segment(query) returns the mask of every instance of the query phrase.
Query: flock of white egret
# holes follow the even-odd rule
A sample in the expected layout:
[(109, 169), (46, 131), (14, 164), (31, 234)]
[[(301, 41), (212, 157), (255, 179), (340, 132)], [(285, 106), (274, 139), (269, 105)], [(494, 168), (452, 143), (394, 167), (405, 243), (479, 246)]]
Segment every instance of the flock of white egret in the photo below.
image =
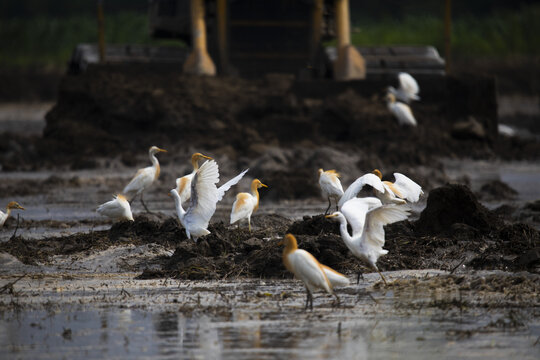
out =
[[(405, 219), (409, 216), (410, 210), (406, 204), (418, 201), (423, 192), (421, 187), (403, 174), (394, 173), (395, 182), (383, 181), (381, 172), (377, 169), (358, 178), (344, 191), (336, 171), (319, 169), (319, 183), (322, 194), (328, 201), (328, 207), (325, 212), (326, 217), (340, 222), (340, 234), (345, 244), (351, 253), (379, 273), (386, 285), (386, 280), (375, 265), (379, 257), (387, 253), (383, 248), (385, 241), (384, 226)], [(210, 233), (208, 229), (209, 223), (216, 210), (216, 206), (228, 190), (242, 179), (248, 169), (219, 187), (215, 186), (219, 181), (219, 168), (215, 160), (200, 153), (194, 153), (190, 159), (194, 170), (189, 174), (176, 179), (176, 187), (169, 192), (174, 199), (177, 216), (186, 233), (187, 237), (195, 240)], [(307, 251), (298, 249), (296, 238), (290, 233), (279, 244), (284, 245), (283, 260), (285, 267), (304, 283), (307, 292), (306, 307), (313, 306), (313, 290), (322, 289), (339, 299), (332, 289), (336, 286), (344, 286), (350, 283), (346, 276), (320, 263)], [(97, 213), (116, 220), (134, 220), (130, 204), (138, 195), (144, 208), (148, 211), (143, 199), (143, 192), (149, 188), (160, 175), (160, 166), (156, 154), (167, 151), (153, 145), (149, 150), (149, 157), (152, 165), (138, 170), (122, 192), (97, 208)], [(416, 121), (407, 103), (413, 100), (418, 100), (419, 87), (414, 78), (406, 73), (400, 73), (398, 77), (400, 84), (398, 89), (389, 86), (386, 98), (389, 109), (402, 125), (416, 126)], [(230, 225), (246, 219), (251, 232), (251, 216), (259, 207), (259, 188), (267, 186), (258, 179), (254, 179), (251, 184), (251, 193), (244, 192), (238, 193), (232, 207), (230, 218)], [(0, 228), (13, 210), (25, 208), (13, 201), (8, 204), (6, 213), (0, 211)], [(373, 189), (376, 197), (356, 197), (367, 184)], [(335, 201), (336, 211), (328, 215), (332, 200)], [(348, 224), (353, 231), (349, 233)], [(199, 166), (201, 160), (205, 160), (203, 164)]]

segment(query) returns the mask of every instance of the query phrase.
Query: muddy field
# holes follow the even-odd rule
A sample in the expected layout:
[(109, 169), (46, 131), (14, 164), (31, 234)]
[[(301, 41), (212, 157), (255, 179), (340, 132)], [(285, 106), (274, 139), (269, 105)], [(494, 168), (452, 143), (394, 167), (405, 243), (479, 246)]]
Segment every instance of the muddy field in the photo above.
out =
[[(44, 351), (51, 354), (79, 354), (84, 347), (88, 356), (182, 356), (188, 358), (314, 358), (351, 358), (351, 354), (380, 359), (399, 356), (398, 348), (407, 349), (410, 358), (430, 358), (442, 353), (449, 357), (472, 358), (480, 356), (534, 358), (539, 345), (540, 204), (538, 158), (540, 143), (532, 126), (528, 136), (510, 137), (494, 134), (491, 102), (478, 107), (467, 105), (484, 132), (461, 131), (455, 123), (471, 120), (436, 97), (449, 88), (472, 86), (461, 78), (446, 81), (445, 90), (420, 79), (423, 101), (412, 105), (420, 126), (416, 129), (400, 128), (388, 114), (379, 82), (338, 86), (317, 83), (310, 87), (286, 77), (270, 75), (258, 80), (187, 78), (169, 69), (145, 74), (138, 68), (104, 67), (61, 79), (58, 101), (41, 123), (31, 116), (27, 121), (0, 117), (5, 132), (0, 134), (0, 201), (18, 200), (28, 210), (8, 219), (0, 234), (0, 343), (22, 359), (34, 358)], [(405, 173), (424, 187), (426, 195), (413, 206), (410, 220), (386, 226), (386, 254), (377, 263), (389, 281), (388, 286), (350, 254), (340, 237), (337, 223), (322, 217), (326, 204), (317, 185), (317, 168), (338, 169), (346, 186), (358, 176), (379, 167), (388, 181), (396, 171)], [(209, 229), (212, 233), (196, 242), (189, 241), (174, 214), (173, 202), (167, 195), (176, 178), (191, 171), (188, 159), (196, 150), (216, 158), (223, 181), (249, 167), (246, 178), (220, 203)], [(350, 278), (353, 284), (337, 290), (343, 303), (334, 308), (330, 297), (316, 293), (314, 313), (303, 313), (304, 289), (283, 267), (278, 242), (287, 231), (296, 234), (300, 247)], [(146, 214), (137, 200), (133, 203), (135, 221), (114, 223), (97, 215), (94, 209), (124, 187), (137, 168), (148, 165), (147, 148), (154, 144), (170, 151), (159, 156), (163, 174), (144, 197), (153, 213)], [(261, 208), (252, 219), (253, 231), (227, 224), (235, 192), (246, 190), (252, 178), (259, 178), (270, 187), (261, 191)], [(356, 285), (356, 273), (363, 272), (365, 278)]]

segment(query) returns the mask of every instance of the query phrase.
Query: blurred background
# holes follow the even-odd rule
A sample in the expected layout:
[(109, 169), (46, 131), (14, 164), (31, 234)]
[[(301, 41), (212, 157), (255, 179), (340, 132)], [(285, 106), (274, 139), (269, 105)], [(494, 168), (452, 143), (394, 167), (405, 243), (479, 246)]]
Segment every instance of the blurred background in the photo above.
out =
[[(75, 46), (80, 43), (97, 43), (97, 1), (84, 0), (5, 0), (0, 3), (0, 79), (4, 85), (0, 91), (0, 101), (27, 100), (54, 100), (57, 86)], [(515, 91), (530, 94), (538, 93), (538, 60), (540, 49), (540, 3), (530, 0), (481, 0), (477, 1), (453, 0), (452, 5), (452, 63), (456, 72), (465, 67), (468, 71), (473, 67), (504, 77), (501, 91)], [(444, 1), (398, 0), (379, 1), (350, 1), (352, 37), (353, 45), (434, 45), (444, 57)], [(148, 0), (105, 0), (103, 4), (105, 16), (105, 39), (107, 44), (147, 44), (177, 46), (185, 46), (181, 41), (153, 39), (149, 31)], [(508, 69), (516, 69), (515, 79), (508, 75)]]

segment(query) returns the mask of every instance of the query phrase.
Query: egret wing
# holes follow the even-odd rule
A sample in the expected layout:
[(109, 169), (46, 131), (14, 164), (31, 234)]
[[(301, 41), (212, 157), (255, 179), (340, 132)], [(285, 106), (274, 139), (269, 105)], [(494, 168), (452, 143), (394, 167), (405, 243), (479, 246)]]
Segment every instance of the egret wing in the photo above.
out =
[(146, 167), (148, 168), (139, 169), (136, 174), (132, 179), (125, 187), (122, 192), (127, 195), (131, 195), (133, 192), (137, 193), (143, 190), (150, 185), (153, 181), (154, 177), (152, 173), (153, 167)]
[(212, 161), (206, 161), (197, 171), (192, 181), (191, 188), (191, 200), (190, 205), (186, 213), (184, 220), (190, 226), (199, 226), (206, 228), (216, 209), (216, 205), (218, 200), (218, 192), (215, 184), (219, 181), (219, 173), (218, 166), (215, 161), (211, 160)]
[(345, 286), (349, 285), (350, 282), (348, 278), (344, 275), (325, 265), (321, 264), (320, 265), (332, 286), (332, 287), (341, 286)]
[(405, 104), (401, 103), (395, 103), (392, 109), (400, 124), (416, 126), (417, 124), (416, 120), (409, 106)]
[(419, 98), (417, 95), (419, 92), (419, 87), (417, 82), (410, 74), (402, 72), (398, 75), (399, 83), (400, 81), (400, 86), (410, 99), (419, 100)]
[(390, 204), (378, 207), (369, 211), (366, 216), (366, 228), (364, 234), (364, 238), (367, 244), (381, 250), (385, 242), (385, 234), (383, 226), (389, 224), (407, 219), (410, 213), (410, 209), (408, 207), (401, 205)]
[(319, 179), (319, 183), (321, 187), (321, 189), (330, 195), (336, 194), (340, 196), (344, 195), (343, 194), (343, 190), (342, 185), (339, 179), (336, 175), (333, 176), (323, 172), (320, 176)]
[(405, 175), (398, 173), (394, 173), (395, 180), (394, 185), (399, 191), (403, 196), (403, 198), (410, 202), (418, 202), (419, 198), (423, 193), (421, 186), (416, 183)]
[(235, 177), (231, 179), (222, 185), (217, 189), (218, 191), (218, 201), (221, 201), (226, 192), (233, 186), (237, 184), (243, 177), (247, 172), (250, 169), (245, 169), (245, 170)]
[(370, 208), (371, 208), (383, 205), (380, 200), (375, 198), (369, 197), (371, 198), (354, 198), (346, 202), (341, 208), (341, 212), (345, 217), (350, 225), (352, 229), (352, 235), (353, 239), (356, 238), (362, 234), (364, 230), (366, 220), (366, 216)]
[(337, 205), (341, 208), (345, 202), (356, 197), (356, 196), (362, 189), (365, 185), (369, 185), (373, 187), (377, 191), (381, 193), (385, 193), (385, 189), (380, 179), (376, 174), (369, 173), (360, 177), (351, 184), (347, 189), (343, 195)]
[(308, 251), (298, 249), (289, 254), (289, 260), (294, 270), (295, 276), (301, 280), (312, 290), (312, 287), (321, 288), (331, 292), (332, 287), (326, 275), (321, 268), (319, 263)]

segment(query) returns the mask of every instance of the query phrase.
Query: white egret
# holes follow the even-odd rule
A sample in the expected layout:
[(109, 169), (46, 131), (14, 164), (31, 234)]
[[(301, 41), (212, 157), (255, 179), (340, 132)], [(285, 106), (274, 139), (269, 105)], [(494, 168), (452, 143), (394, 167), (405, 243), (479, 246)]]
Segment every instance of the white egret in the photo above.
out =
[(336, 211), (337, 209), (337, 203), (344, 193), (340, 180), (339, 181), (340, 174), (334, 170), (330, 170), (324, 171), (323, 169), (319, 169), (319, 183), (323, 197), (328, 198), (328, 207), (325, 211), (325, 215), (327, 214), (331, 206), (331, 198), (335, 199), (336, 205)]
[(25, 210), (25, 208), (21, 206), (21, 205), (14, 201), (10, 201), (12, 202), (9, 202), (6, 208), (6, 212), (5, 213), (0, 210), (0, 227), (2, 227), (7, 219), (10, 215), (12, 211), (13, 210), (17, 209), (21, 210)]
[(191, 183), (191, 199), (189, 207), (184, 211), (181, 199), (176, 189), (171, 189), (170, 194), (174, 197), (177, 215), (182, 225), (185, 229), (187, 237), (196, 241), (200, 237), (211, 233), (207, 230), (211, 218), (216, 210), (216, 204), (221, 198), (218, 190), (215, 184), (219, 181), (219, 171), (218, 166), (214, 160), (208, 160), (196, 172)]
[(96, 211), (101, 215), (106, 216), (115, 220), (127, 220), (134, 221), (130, 205), (126, 197), (121, 194), (115, 195), (113, 200), (107, 202), (99, 206)]
[(259, 194), (258, 189), (262, 187), (269, 187), (264, 184), (258, 179), (254, 179), (251, 184), (251, 194), (246, 192), (238, 193), (232, 207), (230, 218), (230, 224), (233, 224), (238, 221), (244, 219), (248, 219), (248, 228), (251, 233), (251, 228), (250, 219), (253, 212), (257, 211), (259, 204)]
[(398, 100), (409, 104), (411, 100), (420, 100), (420, 97), (418, 95), (419, 91), (419, 87), (417, 81), (409, 74), (401, 71), (398, 75), (399, 85), (398, 90), (391, 86), (387, 90), (394, 95)]
[[(385, 241), (385, 234), (383, 226), (388, 224), (407, 219), (409, 213), (409, 209), (403, 206), (393, 204), (383, 205), (379, 199), (372, 197), (367, 198), (355, 198), (348, 201), (341, 206), (341, 210), (325, 217), (340, 221), (340, 230), (341, 236), (345, 244), (354, 255), (365, 262), (379, 273), (386, 285), (386, 280), (375, 264), (379, 257), (389, 252), (383, 249)], [(347, 224), (351, 225), (352, 231), (352, 235), (348, 232)], [(361, 275), (359, 272), (357, 282), (358, 282)]]
[(332, 274), (336, 282), (340, 279), (340, 284), (348, 284), (348, 280), (345, 276), (330, 268), (321, 264), (308, 252), (304, 250), (298, 249), (297, 240), (292, 234), (287, 234), (282, 241), (279, 242), (278, 245), (285, 245), (283, 252), (283, 262), (286, 268), (295, 275), (295, 277), (303, 282), (306, 288), (307, 295), (305, 309), (310, 305), (311, 310), (313, 310), (313, 298), (312, 294), (314, 290), (320, 289), (324, 290), (328, 293), (335, 296), (339, 304), (339, 297), (334, 293), (332, 283), (329, 279), (327, 272)]
[(394, 116), (398, 121), (399, 125), (413, 126), (417, 126), (417, 122), (410, 108), (407, 104), (400, 102), (396, 102), (396, 97), (391, 93), (387, 93), (386, 98), (387, 106), (389, 110)]
[(146, 206), (143, 200), (143, 191), (152, 185), (155, 180), (159, 177), (160, 171), (160, 166), (158, 160), (155, 155), (159, 152), (168, 152), (165, 150), (159, 148), (155, 146), (151, 146), (149, 150), (149, 156), (152, 163), (152, 166), (140, 169), (137, 172), (130, 182), (126, 186), (122, 192), (129, 201), (132, 201), (136, 196), (140, 194), (140, 199), (142, 204), (148, 213), (150, 212)]
[(193, 178), (195, 174), (199, 168), (199, 161), (204, 159), (211, 160), (213, 159), (200, 153), (194, 153), (191, 157), (191, 162), (193, 169), (191, 173), (182, 177), (176, 179), (176, 189), (181, 199), (182, 204), (186, 203), (190, 199), (191, 195), (191, 183)]
[(365, 185), (369, 185), (377, 192), (383, 193), (388, 190), (386, 190), (380, 178), (376, 175), (372, 173), (368, 173), (356, 179), (347, 189), (344, 193), (339, 200), (338, 205), (340, 209), (346, 201), (355, 198)]
[[(398, 204), (405, 203), (406, 201), (414, 203), (418, 201), (423, 192), (422, 187), (406, 176), (400, 173), (394, 173), (395, 182), (393, 183), (389, 181), (382, 181), (386, 191), (383, 193), (378, 193), (377, 195), (383, 203), (394, 203)], [(377, 168), (372, 172), (382, 180), (382, 174)]]

